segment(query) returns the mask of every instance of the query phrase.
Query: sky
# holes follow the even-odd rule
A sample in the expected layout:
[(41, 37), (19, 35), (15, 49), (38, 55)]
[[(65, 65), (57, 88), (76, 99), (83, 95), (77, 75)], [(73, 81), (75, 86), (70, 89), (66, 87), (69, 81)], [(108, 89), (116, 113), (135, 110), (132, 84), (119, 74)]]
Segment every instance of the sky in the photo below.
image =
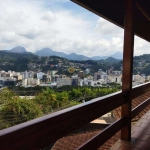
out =
[[(113, 54), (116, 52), (123, 52), (123, 29), (122, 29), (87, 10), (69, 0), (0, 0), (0, 50), (9, 50), (17, 46), (23, 46), (27, 51), (31, 52), (35, 52), (44, 48), (49, 48), (55, 51), (63, 52), (67, 54), (74, 53), (80, 54), (91, 57), (94, 56), (108, 56)], [(135, 46), (134, 55), (150, 54), (149, 48), (150, 44), (147, 42), (135, 36)]]

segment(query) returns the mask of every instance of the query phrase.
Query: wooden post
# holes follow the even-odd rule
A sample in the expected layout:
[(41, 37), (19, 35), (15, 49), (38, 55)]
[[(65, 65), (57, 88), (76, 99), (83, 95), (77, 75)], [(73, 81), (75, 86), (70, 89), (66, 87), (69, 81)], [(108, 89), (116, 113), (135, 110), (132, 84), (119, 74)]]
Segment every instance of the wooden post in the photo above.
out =
[(132, 82), (133, 64), (133, 60), (134, 42), (134, 14), (135, 0), (125, 0), (125, 11), (124, 28), (124, 44), (123, 61), (123, 74), (122, 87), (122, 91), (128, 91), (127, 99), (127, 103), (122, 106), (122, 117), (125, 116), (127, 116), (127, 121), (126, 125), (121, 131), (121, 139), (124, 140), (130, 140), (131, 138), (131, 98)]

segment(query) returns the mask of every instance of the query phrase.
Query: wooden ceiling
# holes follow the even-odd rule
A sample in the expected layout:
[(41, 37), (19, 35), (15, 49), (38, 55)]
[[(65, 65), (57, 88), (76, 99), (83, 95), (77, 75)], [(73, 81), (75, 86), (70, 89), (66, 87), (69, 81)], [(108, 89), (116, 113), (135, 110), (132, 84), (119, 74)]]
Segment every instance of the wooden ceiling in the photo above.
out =
[[(96, 14), (113, 23), (121, 27), (122, 28), (124, 28), (124, 24), (125, 8), (125, 0), (70, 0), (76, 3), (90, 11)], [(136, 5), (134, 12), (134, 30), (136, 35), (150, 42), (150, 0), (135, 0), (135, 7)]]

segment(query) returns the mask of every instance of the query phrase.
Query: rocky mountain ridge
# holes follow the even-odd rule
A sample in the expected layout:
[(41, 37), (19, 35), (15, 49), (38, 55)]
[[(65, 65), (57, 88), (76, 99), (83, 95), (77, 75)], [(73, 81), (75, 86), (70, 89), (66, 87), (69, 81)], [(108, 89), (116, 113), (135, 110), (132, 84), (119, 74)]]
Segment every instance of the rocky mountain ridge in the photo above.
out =
[[(54, 51), (49, 48), (44, 48), (40, 50), (35, 52), (35, 53), (32, 54), (34, 54), (40, 56), (56, 56), (65, 58), (71, 60), (80, 60), (78, 61), (87, 60), (97, 60), (106, 59), (110, 57), (112, 57), (116, 59), (120, 59), (121, 60), (123, 56), (124, 55), (120, 52), (117, 52), (114, 54), (110, 56), (99, 56), (89, 57), (82, 55), (74, 53), (69, 54), (63, 53), (65, 52), (60, 52)], [(15, 47), (10, 50), (2, 50), (6, 52), (21, 53), (32, 53), (30, 52), (26, 51), (26, 49), (25, 48), (21, 46), (16, 46), (18, 47)]]

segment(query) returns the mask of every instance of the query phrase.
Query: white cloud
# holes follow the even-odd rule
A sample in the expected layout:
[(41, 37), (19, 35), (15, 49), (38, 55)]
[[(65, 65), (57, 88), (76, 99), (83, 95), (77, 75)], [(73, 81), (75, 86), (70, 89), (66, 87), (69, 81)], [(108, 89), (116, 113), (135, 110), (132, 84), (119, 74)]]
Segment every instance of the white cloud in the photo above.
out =
[(136, 36), (135, 37), (134, 51), (134, 55), (136, 56), (144, 54), (150, 54), (150, 43)]
[(48, 12), (45, 12), (41, 18), (42, 19), (46, 21), (51, 21), (52, 22), (56, 20), (56, 18), (55, 14), (50, 11), (46, 11)]
[(103, 36), (110, 36), (108, 37), (113, 36), (114, 36), (114, 35), (118, 37), (122, 37), (123, 35), (123, 29), (113, 24), (102, 18), (98, 18), (100, 19), (98, 20), (96, 25), (95, 30), (101, 34)]
[[(47, 0), (43, 1), (31, 0), (33, 1), (25, 0), (6, 0), (1, 3), (0, 8), (0, 19), (1, 17), (0, 26), (0, 49), (10, 49), (16, 46), (20, 45), (25, 47), (29, 51), (34, 52), (43, 48), (48, 47), (56, 51), (62, 51), (66, 53), (71, 53), (73, 52), (89, 56), (93, 56), (100, 55), (98, 56), (110, 55), (118, 51), (123, 51), (123, 30), (120, 28), (99, 17), (96, 17), (88, 11), (83, 10), (83, 13), (78, 13), (78, 10), (71, 10), (71, 8), (66, 6), (65, 7), (61, 4), (72, 3), (68, 0)], [(140, 54), (144, 53), (144, 50), (148, 53), (148, 43), (144, 42), (140, 39), (136, 38), (135, 54)]]

